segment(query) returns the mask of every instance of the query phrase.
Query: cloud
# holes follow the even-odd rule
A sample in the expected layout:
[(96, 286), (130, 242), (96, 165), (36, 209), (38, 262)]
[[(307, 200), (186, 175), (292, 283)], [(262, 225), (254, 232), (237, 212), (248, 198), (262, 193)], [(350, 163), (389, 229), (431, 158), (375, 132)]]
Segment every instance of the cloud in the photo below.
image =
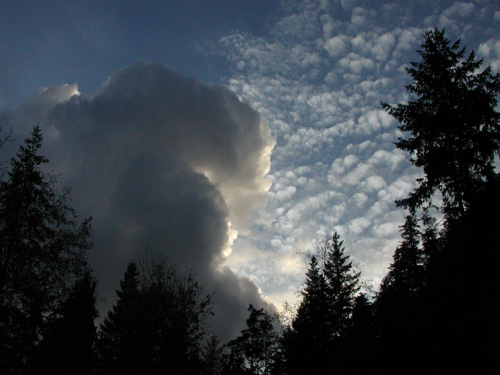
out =
[(238, 276), (225, 265), (232, 242), (239, 232), (245, 233), (251, 215), (265, 204), (270, 182), (265, 178), (270, 166), (270, 155), (273, 144), (269, 131), (257, 112), (223, 87), (203, 85), (163, 65), (140, 62), (109, 77), (94, 96), (79, 94), (76, 86), (66, 85), (43, 90), (13, 111), (3, 112), (1, 116), (7, 126), (13, 125), (16, 138), (25, 137), (33, 124), (40, 123), (46, 135), (43, 151), (51, 161), (50, 168), (63, 173), (61, 184), (71, 187), (75, 207), (81, 216), (93, 216), (93, 248), (90, 259), (99, 281), (100, 295), (107, 300), (102, 309), (109, 308), (113, 294), (129, 260), (139, 251), (166, 252), (170, 261), (185, 270), (194, 269), (209, 294), (216, 289), (214, 329), (225, 339), (230, 338), (242, 328), (249, 303), (266, 307), (271, 311), (275, 308), (263, 296), (258, 286), (247, 278)]
[[(381, 109), (380, 101), (394, 104), (410, 100), (403, 87), (411, 81), (405, 69), (411, 61), (419, 61), (417, 51), (425, 29), (446, 24), (449, 38), (455, 41), (459, 36), (470, 49), (482, 42), (479, 53), (489, 63), (498, 66), (499, 56), (497, 28), (499, 6), (489, 2), (412, 1), (402, 5), (387, 1), (365, 2), (354, 0), (330, 1), (285, 1), (284, 16), (265, 36), (226, 36), (221, 42), (222, 54), (235, 64), (244, 61), (246, 70), (234, 72), (229, 83), (229, 88), (256, 107), (269, 124), (277, 143), (273, 151), (270, 177), (273, 182), (268, 195), (268, 204), (248, 236), (240, 236), (235, 242), (235, 252), (243, 253), (257, 244), (260, 250), (250, 269), (242, 263), (233, 268), (238, 272), (258, 281), (262, 275), (283, 275), (279, 262), (269, 260), (285, 255), (294, 259), (296, 255), (312, 249), (316, 238), (337, 230), (345, 241), (346, 247), (362, 266), (363, 276), (374, 281), (374, 288), (386, 273), (399, 239), (399, 227), (404, 221), (404, 212), (395, 206), (394, 200), (403, 198), (413, 189), (415, 179), (422, 175), (408, 162), (408, 156), (396, 149), (393, 143), (402, 135), (397, 129), (397, 121)], [(290, 285), (299, 287), (303, 277), (293, 280), (283, 276), (287, 283), (264, 284), (265, 291), (271, 295), (287, 294), (291, 300), (295, 297), (289, 293)]]
[(347, 48), (346, 42), (345, 41), (345, 37), (339, 36), (334, 36), (326, 41), (324, 44), (324, 47), (331, 57), (335, 57), (339, 56), (343, 54)]

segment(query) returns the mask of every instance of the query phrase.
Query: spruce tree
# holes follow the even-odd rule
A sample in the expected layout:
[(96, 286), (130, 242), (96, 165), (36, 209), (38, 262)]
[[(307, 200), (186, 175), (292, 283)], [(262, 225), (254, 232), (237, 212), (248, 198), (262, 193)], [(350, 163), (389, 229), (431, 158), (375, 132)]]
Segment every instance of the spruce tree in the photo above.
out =
[(224, 346), (219, 338), (214, 334), (212, 334), (205, 345), (203, 346), (202, 359), (202, 375), (222, 375), (224, 368)]
[(335, 232), (331, 238), (322, 246), (326, 246), (328, 256), (324, 266), (324, 275), (327, 282), (327, 286), (330, 315), (330, 321), (332, 325), (331, 331), (334, 337), (342, 339), (346, 331), (349, 326), (355, 299), (361, 287), (360, 273), (355, 267), (351, 260), (349, 255), (345, 253), (345, 249), (338, 233)]
[(389, 268), (389, 272), (382, 282), (381, 290), (381, 294), (396, 294), (398, 300), (415, 300), (419, 295), (424, 285), (424, 255), (420, 245), (420, 238), (421, 234), (416, 216), (415, 210), (411, 210), (407, 216), (401, 230), (402, 241), (396, 250), (393, 256), (393, 261)]
[(311, 370), (311, 373), (319, 373), (327, 365), (329, 356), (330, 348), (329, 325), (327, 312), (328, 308), (327, 287), (325, 278), (322, 271), (319, 266), (317, 256), (313, 255), (310, 260), (304, 288), (301, 292), (302, 296), (302, 301), (299, 306), (295, 318), (290, 327), (284, 333), (284, 343), (286, 359), (287, 374), (301, 374)]

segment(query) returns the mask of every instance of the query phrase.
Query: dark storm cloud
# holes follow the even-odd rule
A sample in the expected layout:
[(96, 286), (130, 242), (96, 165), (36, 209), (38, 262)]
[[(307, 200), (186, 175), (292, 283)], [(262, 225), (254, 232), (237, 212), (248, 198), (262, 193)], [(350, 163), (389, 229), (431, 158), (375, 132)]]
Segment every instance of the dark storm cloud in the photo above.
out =
[(22, 139), (36, 122), (41, 124), (45, 132), (44, 152), (51, 161), (50, 168), (62, 173), (61, 184), (72, 188), (74, 204), (80, 215), (93, 217), (93, 241), (95, 246), (89, 256), (99, 281), (101, 295), (106, 301), (103, 308), (108, 308), (114, 292), (129, 260), (139, 251), (165, 252), (170, 262), (184, 269), (194, 269), (208, 293), (216, 289), (215, 298), (217, 313), (213, 328), (227, 339), (242, 327), (248, 303), (274, 308), (265, 302), (258, 287), (248, 279), (239, 277), (223, 264), (237, 230), (244, 231), (249, 214), (264, 203), (269, 184), (264, 178), (269, 168), (269, 156), (272, 144), (267, 126), (261, 122), (259, 114), (223, 87), (203, 85), (164, 66), (141, 62), (112, 75), (93, 96), (86, 97), (78, 93), (76, 86), (66, 85), (40, 91), (15, 111), (2, 113), (3, 123), (13, 127), (17, 138)]

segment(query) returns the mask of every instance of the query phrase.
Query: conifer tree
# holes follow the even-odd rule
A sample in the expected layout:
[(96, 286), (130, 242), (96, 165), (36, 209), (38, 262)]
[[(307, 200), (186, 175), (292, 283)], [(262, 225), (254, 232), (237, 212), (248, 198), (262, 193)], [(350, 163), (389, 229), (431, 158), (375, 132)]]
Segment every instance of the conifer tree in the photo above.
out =
[(85, 253), (92, 246), (89, 240), (90, 230), (90, 218), (79, 224), (74, 209), (70, 206), (68, 189), (58, 191), (55, 186), (57, 178), (42, 169), (49, 160), (39, 153), (42, 146), (43, 137), (40, 127), (35, 127), (15, 157), (11, 158), (10, 165), (0, 182), (0, 276), (0, 367), (9, 369), (14, 374), (24, 372), (24, 368), (36, 351), (47, 321), (51, 319), (68, 296), (75, 279), (80, 278), (87, 268)]
[(212, 334), (203, 348), (202, 359), (202, 375), (222, 375), (224, 368), (224, 346), (219, 338), (214, 334)]
[(500, 153), (500, 114), (496, 111), (497, 97), (500, 91), (500, 75), (492, 73), (491, 66), (479, 72), (483, 60), (477, 60), (473, 51), (465, 58), (465, 48), (460, 48), (460, 39), (452, 44), (445, 36), (444, 30), (434, 29), (424, 33), (424, 41), (419, 52), (422, 61), (411, 63), (411, 67), (407, 69), (413, 80), (406, 88), (414, 99), (407, 104), (400, 104), (393, 106), (383, 103), (385, 110), (400, 122), (399, 128), (409, 136), (399, 138), (396, 146), (410, 154), (412, 164), (423, 169), (425, 176), (418, 180), (419, 186), (405, 199), (398, 201), (399, 205), (409, 208), (417, 208), (430, 201), (434, 194), (439, 191), (443, 197), (444, 211), (448, 217), (457, 217), (463, 214), (468, 207), (474, 195), (484, 187), (484, 182), (494, 176), (494, 157)]
[(49, 322), (35, 357), (29, 364), (29, 369), (28, 373), (33, 374), (48, 373), (58, 375), (74, 374), (79, 375), (88, 375), (93, 374), (96, 363), (94, 348), (96, 337), (95, 319), (98, 315), (95, 305), (96, 301), (96, 282), (88, 270), (83, 277), (76, 281), (67, 299), (60, 308), (56, 317)]
[(248, 309), (249, 316), (246, 322), (246, 327), (237, 338), (227, 344), (231, 352), (228, 357), (228, 367), (225, 373), (232, 374), (270, 375), (275, 373), (274, 371), (279, 361), (278, 337), (275, 331), (273, 317), (262, 309), (256, 309), (250, 304)]
[(355, 299), (361, 287), (360, 272), (356, 270), (348, 254), (345, 254), (345, 249), (338, 233), (334, 233), (331, 237), (326, 237), (316, 246), (316, 253), (312, 256), (306, 276), (305, 286), (302, 294), (303, 298), (291, 328), (284, 333), (285, 350), (287, 359), (287, 370), (289, 374), (320, 373), (333, 369), (340, 370), (342, 366), (342, 346), (351, 323), (351, 318)]
[(355, 299), (350, 326), (347, 332), (342, 348), (342, 357), (344, 361), (354, 373), (368, 373), (374, 370), (373, 366), (376, 358), (375, 350), (377, 335), (373, 305), (368, 298), (366, 294), (361, 293)]
[(356, 270), (351, 260), (349, 255), (345, 253), (345, 249), (338, 233), (335, 232), (330, 240), (322, 245), (327, 247), (328, 255), (327, 260), (324, 266), (324, 275), (327, 282), (327, 288), (330, 307), (330, 319), (332, 326), (332, 333), (335, 338), (342, 338), (349, 326), (355, 299), (361, 287), (360, 272)]
[(420, 232), (415, 210), (413, 210), (407, 215), (401, 231), (402, 241), (395, 251), (393, 258), (393, 262), (390, 266), (388, 275), (384, 279), (381, 288), (381, 294), (388, 293), (392, 293), (396, 294), (398, 300), (416, 299), (424, 285), (424, 257), (422, 249), (420, 247)]
[(98, 354), (99, 352), (99, 373), (106, 374), (132, 374), (141, 371), (141, 362), (139, 358), (141, 351), (141, 347), (139, 337), (140, 332), (138, 331), (141, 317), (140, 312), (140, 277), (137, 265), (133, 260), (128, 265), (122, 281), (120, 281), (120, 288), (116, 293), (118, 298), (112, 309), (101, 325), (99, 333)]
[(158, 374), (169, 372), (177, 374), (201, 374), (202, 357), (201, 353), (203, 341), (207, 333), (205, 323), (211, 312), (211, 303), (210, 296), (202, 297), (202, 289), (191, 274), (184, 276), (178, 274), (175, 267), (167, 264), (162, 256), (150, 259), (141, 258), (139, 264), (132, 262), (128, 265), (124, 278), (117, 293), (118, 299), (100, 328), (98, 348), (99, 348), (99, 374), (135, 374), (139, 373)]
[(419, 331), (423, 325), (426, 306), (422, 303), (426, 284), (423, 251), (420, 245), (421, 232), (416, 216), (415, 210), (411, 209), (401, 229), (402, 241), (395, 251), (388, 273), (382, 281), (376, 302), (377, 325), (381, 342), (379, 344), (385, 349), (379, 354), (388, 360), (385, 356), (396, 357), (390, 364), (403, 363), (415, 355), (416, 344), (419, 340)]
[(319, 372), (326, 366), (329, 358), (330, 346), (330, 339), (329, 334), (327, 286), (326, 281), (315, 254), (311, 257), (308, 270), (306, 274), (306, 279), (304, 289), (301, 293), (302, 295), (302, 301), (297, 310), (296, 316), (290, 327), (284, 331), (284, 342), (287, 372), (289, 375), (294, 374), (301, 374), (308, 370), (312, 373)]

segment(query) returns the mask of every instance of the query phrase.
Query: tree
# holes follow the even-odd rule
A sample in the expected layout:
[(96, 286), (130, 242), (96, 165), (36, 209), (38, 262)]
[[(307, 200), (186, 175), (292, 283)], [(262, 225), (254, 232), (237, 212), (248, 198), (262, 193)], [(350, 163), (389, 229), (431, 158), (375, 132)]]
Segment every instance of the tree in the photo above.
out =
[(368, 373), (374, 371), (374, 363), (376, 359), (376, 344), (375, 346), (377, 336), (374, 313), (374, 309), (366, 294), (362, 293), (356, 297), (352, 313), (351, 323), (346, 335), (343, 345), (343, 352), (342, 356), (345, 363), (348, 363), (352, 372), (363, 373)]
[[(383, 103), (383, 107), (401, 123), (400, 128), (407, 136), (399, 138), (396, 146), (410, 154), (413, 165), (423, 168), (424, 177), (418, 180), (418, 186), (407, 198), (395, 203), (414, 212), (422, 208), (423, 231), (420, 235), (421, 251), (415, 246), (417, 235), (411, 231), (412, 221), (407, 219), (401, 246), (396, 251), (391, 269), (384, 282), (376, 302), (378, 319), (382, 324), (382, 349), (392, 354), (384, 363), (391, 362), (394, 368), (409, 363), (425, 368), (431, 364), (437, 369), (471, 369), (499, 367), (492, 348), (497, 347), (499, 308), (497, 299), (493, 298), (500, 285), (496, 266), (498, 262), (498, 232), (494, 227), (497, 223), (492, 219), (498, 210), (499, 177), (495, 171), (495, 157), (500, 155), (500, 115), (497, 111), (497, 97), (500, 92), (500, 74), (493, 74), (490, 67), (480, 70), (483, 61), (475, 58), (474, 51), (465, 58), (465, 48), (460, 47), (460, 40), (452, 44), (446, 37), (443, 30), (436, 29), (426, 32), (419, 53), (422, 61), (412, 63), (408, 71), (414, 81), (406, 88), (412, 97), (410, 103), (393, 106)], [(439, 192), (446, 224), (438, 235), (436, 221), (428, 211)]]
[(330, 240), (324, 242), (322, 246), (322, 251), (326, 250), (328, 255), (324, 267), (324, 273), (328, 286), (327, 290), (330, 303), (330, 309), (332, 328), (332, 333), (335, 338), (343, 338), (344, 335), (349, 325), (355, 299), (361, 287), (360, 279), (361, 273), (357, 271), (352, 262), (349, 255), (345, 253), (345, 249), (338, 233), (335, 232)]
[(386, 293), (387, 295), (394, 294), (399, 301), (406, 300), (415, 300), (419, 295), (424, 285), (424, 255), (420, 245), (420, 237), (421, 235), (414, 208), (407, 216), (401, 231), (402, 241), (395, 251), (393, 258), (393, 262), (390, 266), (388, 275), (383, 280), (380, 293), (382, 299)]
[(128, 265), (122, 281), (120, 281), (120, 288), (116, 293), (118, 298), (108, 315), (104, 320), (100, 327), (98, 344), (99, 362), (99, 373), (106, 374), (129, 374), (140, 373), (141, 369), (141, 362), (139, 356), (141, 352), (141, 343), (139, 339), (138, 325), (142, 317), (140, 315), (140, 276), (136, 262), (132, 261)]
[(419, 52), (422, 62), (413, 62), (407, 70), (414, 81), (406, 87), (413, 99), (409, 103), (392, 106), (382, 103), (385, 110), (400, 122), (399, 128), (410, 136), (406, 138), (399, 138), (396, 147), (410, 153), (412, 165), (423, 168), (425, 176), (418, 180), (419, 186), (405, 199), (398, 201), (398, 205), (409, 208), (417, 208), (428, 202), (438, 190), (442, 195), (445, 214), (449, 217), (461, 216), (468, 207), (473, 196), (483, 188), (485, 181), (494, 177), (494, 155), (499, 155), (500, 137), (500, 114), (496, 112), (497, 96), (500, 91), (500, 75), (492, 74), (491, 66), (478, 73), (483, 60), (477, 60), (473, 51), (464, 59), (465, 48), (460, 48), (460, 40), (452, 44), (445, 36), (444, 30), (434, 29), (424, 33), (424, 41)]
[(292, 326), (285, 334), (285, 344), (287, 360), (287, 367), (289, 374), (309, 373), (322, 373), (329, 369), (335, 369), (340, 370), (342, 366), (342, 346), (350, 326), (355, 299), (361, 287), (360, 274), (353, 265), (349, 255), (345, 254), (345, 249), (338, 233), (334, 233), (331, 237), (326, 237), (316, 246), (316, 253), (312, 256), (306, 276), (305, 286), (302, 294), (303, 298)]
[(82, 278), (76, 281), (68, 297), (60, 308), (56, 317), (49, 322), (34, 359), (28, 364), (29, 368), (28, 373), (36, 374), (47, 373), (64, 375), (68, 374), (83, 375), (89, 375), (94, 373), (95, 359), (94, 349), (96, 334), (95, 320), (98, 315), (95, 305), (96, 301), (96, 283), (90, 272), (86, 272)]
[(15, 157), (10, 160), (10, 166), (0, 182), (0, 273), (0, 366), (14, 374), (22, 371), (37, 347), (46, 324), (66, 299), (76, 278), (80, 277), (87, 269), (85, 253), (92, 246), (89, 241), (90, 229), (90, 218), (79, 224), (74, 210), (69, 205), (69, 189), (64, 189), (60, 192), (55, 188), (57, 178), (43, 171), (42, 166), (48, 163), (48, 159), (39, 154), (43, 139), (41, 129), (36, 126)]
[(202, 355), (202, 360), (203, 364), (202, 375), (222, 375), (224, 368), (224, 346), (221, 341), (216, 335), (212, 334), (203, 348)]
[(406, 362), (411, 363), (415, 358), (420, 346), (425, 347), (421, 334), (426, 316), (425, 310), (428, 306), (422, 302), (426, 284), (425, 261), (423, 250), (420, 245), (421, 233), (414, 208), (410, 210), (401, 229), (402, 241), (395, 251), (388, 273), (382, 281), (378, 295), (375, 303), (378, 333), (380, 338), (379, 345), (384, 349), (379, 352), (382, 362), (387, 363), (386, 368), (397, 368)]
[(230, 350), (228, 361), (228, 373), (235, 374), (270, 375), (279, 363), (279, 359), (278, 338), (274, 328), (274, 318), (262, 309), (256, 309), (250, 304), (248, 309), (249, 316), (246, 322), (247, 326), (237, 338), (228, 343)]
[(102, 325), (99, 334), (99, 372), (105, 374), (135, 374), (139, 373), (156, 374), (168, 372), (179, 374), (198, 374), (202, 363), (201, 352), (203, 342), (207, 333), (205, 322), (211, 314), (211, 299), (209, 295), (203, 297), (201, 287), (190, 273), (184, 276), (179, 274), (174, 266), (168, 265), (164, 257), (150, 258), (142, 257), (138, 263), (130, 262), (118, 293), (118, 299)]
[(287, 361), (286, 365), (288, 374), (300, 374), (305, 373), (308, 369), (313, 373), (321, 373), (323, 368), (328, 366), (328, 361), (330, 354), (330, 343), (329, 302), (326, 279), (318, 263), (318, 254), (313, 254), (310, 260), (304, 288), (301, 292), (302, 296), (302, 301), (297, 309), (297, 313), (290, 327), (284, 331), (284, 340), (285, 352)]

